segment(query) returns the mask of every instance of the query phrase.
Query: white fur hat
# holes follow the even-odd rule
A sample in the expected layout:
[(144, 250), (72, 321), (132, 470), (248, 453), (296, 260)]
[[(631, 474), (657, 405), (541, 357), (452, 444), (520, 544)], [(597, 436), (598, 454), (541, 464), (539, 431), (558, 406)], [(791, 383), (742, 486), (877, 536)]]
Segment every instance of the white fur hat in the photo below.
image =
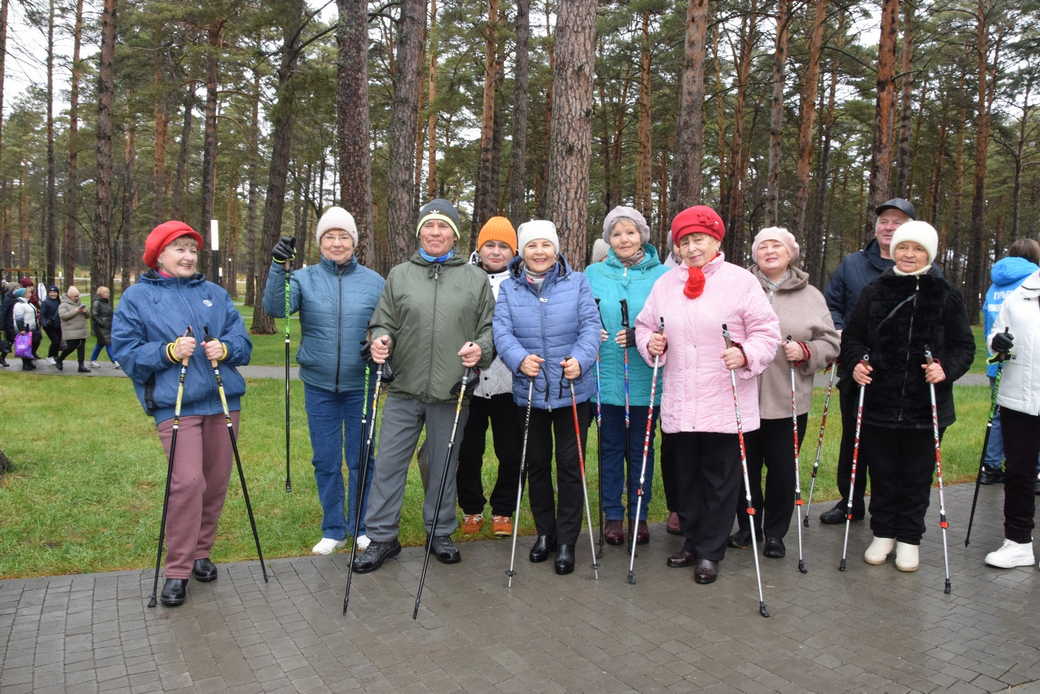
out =
[(893, 252), (900, 243), (910, 241), (920, 244), (928, 253), (928, 265), (932, 264), (936, 258), (938, 246), (938, 235), (934, 227), (927, 222), (916, 220), (910, 220), (899, 226), (892, 235), (890, 248)]

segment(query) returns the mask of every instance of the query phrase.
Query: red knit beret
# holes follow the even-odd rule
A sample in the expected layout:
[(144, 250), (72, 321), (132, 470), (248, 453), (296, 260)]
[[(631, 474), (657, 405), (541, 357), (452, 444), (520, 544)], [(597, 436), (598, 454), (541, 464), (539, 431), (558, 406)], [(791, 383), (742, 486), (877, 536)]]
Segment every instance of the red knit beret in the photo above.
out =
[(183, 236), (190, 236), (201, 250), (204, 242), (200, 234), (189, 225), (181, 221), (172, 220), (163, 223), (155, 227), (146, 238), (142, 259), (145, 265), (156, 270), (158, 266), (158, 257), (164, 248), (174, 240)]
[(721, 241), (725, 235), (724, 223), (718, 214), (710, 207), (703, 205), (699, 205), (687, 208), (676, 215), (671, 224), (672, 245), (678, 245), (679, 240), (684, 236), (694, 233), (704, 233)]

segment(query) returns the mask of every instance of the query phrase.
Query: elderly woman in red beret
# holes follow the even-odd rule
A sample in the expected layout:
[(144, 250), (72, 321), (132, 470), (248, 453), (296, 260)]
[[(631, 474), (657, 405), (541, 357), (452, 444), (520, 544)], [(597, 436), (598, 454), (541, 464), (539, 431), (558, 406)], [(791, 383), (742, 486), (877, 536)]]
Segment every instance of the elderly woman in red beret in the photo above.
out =
[(231, 471), (232, 452), (223, 411), (210, 362), (219, 361), (231, 417), (237, 432), (240, 399), (245, 391), (245, 381), (234, 367), (248, 364), (253, 346), (226, 290), (206, 280), (196, 269), (202, 238), (191, 226), (179, 221), (168, 221), (154, 228), (146, 240), (143, 261), (150, 269), (125, 291), (113, 319), (111, 353), (132, 380), (139, 400), (147, 413), (154, 417), (163, 446), (169, 454), (180, 365), (187, 362), (177, 443), (170, 484), (169, 509), (165, 531), (167, 554), (161, 602), (170, 608), (184, 603), (189, 577), (204, 582), (216, 580), (219, 574), (210, 557)]

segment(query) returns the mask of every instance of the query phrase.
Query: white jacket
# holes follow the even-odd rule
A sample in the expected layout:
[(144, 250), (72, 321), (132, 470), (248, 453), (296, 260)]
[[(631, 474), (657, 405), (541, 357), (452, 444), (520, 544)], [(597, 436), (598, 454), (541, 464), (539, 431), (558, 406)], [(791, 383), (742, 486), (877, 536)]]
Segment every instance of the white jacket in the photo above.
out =
[(997, 399), (998, 405), (1034, 416), (1040, 415), (1040, 270), (1027, 277), (1018, 288), (1008, 295), (993, 326), (993, 330), (987, 337), (987, 344), (991, 343), (993, 337), (1007, 328), (1013, 337), (1013, 344), (1010, 359), (1003, 364), (1003, 373)]
[(16, 328), (21, 324), (24, 324), (25, 328), (33, 332), (37, 326), (37, 315), (36, 308), (23, 297), (18, 299), (13, 308), (13, 317)]
[[(473, 392), (475, 397), (490, 398), (495, 395), (512, 392), (512, 374), (497, 354), (491, 365), (481, 372), (478, 383)], [(487, 273), (494, 297), (497, 301), (500, 285), (509, 276), (508, 267), (497, 273)], [(480, 267), (479, 256), (475, 251), (470, 258), (470, 262)]]

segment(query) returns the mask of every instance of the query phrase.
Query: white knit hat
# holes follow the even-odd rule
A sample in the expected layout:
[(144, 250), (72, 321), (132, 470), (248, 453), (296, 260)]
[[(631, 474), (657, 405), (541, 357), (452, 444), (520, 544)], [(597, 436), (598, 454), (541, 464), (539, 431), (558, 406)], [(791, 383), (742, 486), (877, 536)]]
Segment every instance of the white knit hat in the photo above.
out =
[(752, 259), (756, 258), (759, 245), (766, 240), (774, 240), (786, 246), (790, 255), (790, 264), (795, 264), (799, 257), (800, 253), (800, 247), (795, 237), (790, 231), (783, 227), (766, 227), (759, 231), (752, 242)]
[(520, 225), (517, 230), (518, 242), (518, 247), (522, 256), (523, 250), (529, 242), (539, 239), (544, 239), (549, 241), (553, 246), (556, 254), (559, 255), (560, 249), (559, 239), (555, 225), (551, 221), (545, 220), (530, 220)]
[(932, 264), (936, 258), (938, 246), (938, 235), (934, 227), (927, 222), (916, 220), (912, 220), (904, 223), (897, 228), (891, 238), (890, 248), (893, 253), (900, 243), (910, 241), (920, 244), (928, 252), (928, 265)]
[(333, 229), (340, 229), (346, 232), (352, 237), (355, 249), (358, 244), (358, 234), (356, 224), (353, 217), (349, 212), (339, 206), (334, 206), (327, 209), (322, 215), (318, 221), (316, 229), (316, 239), (319, 244), (324, 233)]

